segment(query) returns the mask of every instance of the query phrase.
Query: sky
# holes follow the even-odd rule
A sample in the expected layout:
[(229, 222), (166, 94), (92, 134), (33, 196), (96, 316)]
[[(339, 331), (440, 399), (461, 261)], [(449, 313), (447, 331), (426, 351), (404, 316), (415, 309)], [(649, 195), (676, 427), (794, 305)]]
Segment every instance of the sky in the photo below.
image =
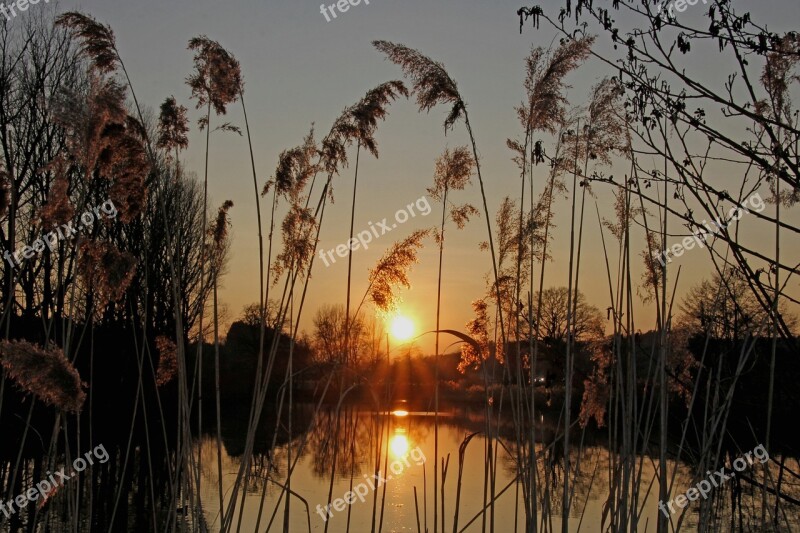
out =
[[(154, 112), (165, 98), (172, 95), (191, 110), (192, 130), (185, 164), (202, 178), (205, 136), (195, 127), (199, 115), (184, 80), (192, 71), (192, 57), (186, 42), (200, 33), (218, 41), (241, 61), (260, 190), (274, 171), (280, 151), (300, 144), (313, 123), (320, 139), (340, 112), (381, 82), (403, 78), (400, 69), (383, 58), (369, 43), (376, 39), (398, 42), (418, 49), (445, 65), (466, 100), (479, 149), (490, 211), (495, 212), (505, 195), (517, 196), (519, 175), (505, 140), (523, 135), (513, 107), (523, 99), (524, 60), (532, 46), (549, 47), (557, 35), (543, 23), (538, 31), (528, 25), (520, 36), (516, 12), (522, 0), (374, 0), (354, 6), (328, 22), (315, 1), (231, 0), (222, 3), (205, 0), (125, 1), (93, 0), (32, 5), (32, 9), (80, 10), (111, 26), (140, 101)], [(355, 231), (369, 230), (369, 223), (393, 218), (396, 211), (423, 197), (432, 180), (435, 158), (444, 150), (468, 143), (463, 123), (445, 136), (443, 107), (421, 115), (412, 100), (395, 102), (377, 134), (381, 158), (361, 157)], [(246, 140), (230, 133), (216, 132), (211, 137), (209, 176), (210, 209), (232, 199), (231, 217), (233, 240), (229, 270), (219, 296), (234, 320), (245, 305), (258, 301), (258, 243), (254, 192)], [(481, 216), (459, 232), (451, 230), (445, 247), (442, 327), (461, 330), (472, 315), (470, 302), (484, 295), (492, 259), (477, 247), (487, 237), (485, 220)], [(419, 333), (435, 328), (437, 250), (430, 240), (411, 274), (412, 289), (403, 293), (402, 313), (414, 319)], [(580, 286), (590, 303), (605, 311), (609, 300), (600, 231), (593, 205), (588, 211)], [(355, 251), (353, 297), (358, 302), (366, 289), (368, 270), (390, 245), (417, 229), (437, 225), (441, 206), (431, 200), (431, 215), (415, 217), (372, 242), (369, 249)], [(344, 258), (327, 267), (317, 259), (301, 328), (311, 333), (311, 319), (318, 306), (345, 301), (347, 267)], [(334, 183), (335, 203), (326, 210), (319, 248), (327, 250), (347, 241), (353, 167), (344, 170)], [(561, 197), (557, 202), (552, 262), (548, 263), (545, 286), (566, 286), (569, 233), (569, 202)], [(763, 0), (737, 3), (777, 30), (786, 30), (799, 21), (792, 0)], [(672, 264), (683, 266), (678, 286), (678, 297), (700, 279), (711, 276), (708, 253), (693, 249)], [(592, 59), (568, 79), (572, 103), (582, 103), (591, 86), (603, 76), (615, 74), (608, 66)], [(716, 55), (686, 58), (687, 67), (709, 77), (722, 76), (728, 66)], [(743, 224), (742, 233), (768, 253), (773, 245), (771, 228)], [(654, 310), (637, 300), (637, 328), (646, 331), (654, 326)], [(612, 217), (610, 187), (594, 188), (603, 217)], [(241, 105), (231, 104), (227, 117), (212, 117), (212, 128), (225, 120), (243, 127)], [(481, 206), (479, 190), (476, 181), (453, 200)], [(786, 262), (799, 261), (797, 241), (785, 236)], [(541, 192), (547, 171), (542, 165), (535, 172), (536, 193)], [(688, 8), (681, 16), (702, 18), (702, 2)], [(546, 0), (541, 6), (555, 16), (562, 0)], [(432, 334), (416, 340), (423, 351), (432, 349)], [(608, 42), (603, 35), (597, 45), (607, 50)], [(269, 200), (262, 199), (262, 212), (268, 213)], [(622, 166), (609, 172), (619, 175), (628, 170)], [(790, 285), (790, 293), (798, 296), (797, 282)], [(616, 255), (609, 233), (604, 238)]]

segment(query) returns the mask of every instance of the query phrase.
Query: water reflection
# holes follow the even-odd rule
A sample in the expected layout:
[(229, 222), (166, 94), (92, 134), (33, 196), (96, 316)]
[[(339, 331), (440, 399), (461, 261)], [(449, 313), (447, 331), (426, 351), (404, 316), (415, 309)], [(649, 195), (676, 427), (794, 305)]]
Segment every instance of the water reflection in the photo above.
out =
[[(417, 519), (422, 531), (433, 530), (433, 496), (434, 418), (432, 413), (404, 410), (376, 413), (344, 408), (323, 410), (314, 415), (312, 410), (296, 410), (292, 426), (296, 434), (263, 432), (250, 472), (252, 479), (245, 494), (241, 523), (241, 531), (282, 530), (285, 516), (292, 531), (313, 531), (344, 532), (379, 531), (382, 523), (383, 531), (417, 531)], [(438, 490), (445, 495), (439, 499), (438, 520), (444, 515), (445, 530), (451, 531), (456, 521), (458, 530), (480, 531), (493, 520), (497, 531), (525, 530), (523, 495), (529, 474), (518, 476), (521, 464), (526, 466), (528, 450), (517, 447), (513, 420), (498, 419), (491, 426), (494, 439), (486, 440), (484, 411), (456, 410), (439, 415), (439, 450), (447, 469), (443, 477), (440, 461)], [(579, 445), (570, 453), (571, 531), (598, 531), (610, 527), (610, 492), (618, 491), (619, 457), (607, 451), (607, 434), (579, 433)], [(539, 531), (560, 531), (564, 480), (564, 450), (557, 439), (558, 419), (543, 416), (537, 428), (535, 481), (538, 485), (537, 522)], [(626, 513), (636, 513), (642, 530), (651, 529), (658, 516), (657, 498), (650, 487), (656, 480), (657, 459), (638, 458), (635, 472), (642, 480), (635, 508)], [(218, 524), (219, 490), (215, 465), (216, 441), (206, 436), (201, 444), (203, 457), (201, 492), (207, 520), (212, 529)], [(223, 439), (223, 494), (228, 494), (240, 461), (230, 450), (241, 450), (240, 434)], [(674, 485), (676, 495), (694, 484), (690, 466), (670, 462), (670, 472), (675, 472)], [(359, 496), (325, 516), (324, 507), (330, 502), (346, 498), (351, 491)], [(682, 521), (681, 528), (696, 529), (696, 509), (691, 507)], [(759, 501), (760, 493), (743, 486), (743, 500), (749, 505)], [(800, 525), (797, 510), (786, 508), (790, 525)], [(496, 458), (497, 471), (487, 468), (487, 452)], [(800, 491), (800, 487), (785, 486), (787, 495)], [(287, 501), (284, 486), (290, 486), (294, 496)], [(492, 506), (492, 486), (497, 497)], [(729, 511), (722, 505), (723, 519)]]
[(403, 429), (398, 428), (390, 440), (389, 444), (389, 448), (392, 454), (392, 459), (398, 459), (404, 457), (410, 450), (409, 440)]

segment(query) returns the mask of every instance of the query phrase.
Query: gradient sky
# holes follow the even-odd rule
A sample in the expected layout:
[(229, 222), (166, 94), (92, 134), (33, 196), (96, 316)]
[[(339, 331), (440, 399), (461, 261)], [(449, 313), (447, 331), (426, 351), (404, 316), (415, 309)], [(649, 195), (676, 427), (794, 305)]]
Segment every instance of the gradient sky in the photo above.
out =
[[(320, 139), (344, 107), (357, 101), (367, 90), (386, 80), (402, 78), (402, 72), (371, 47), (371, 40), (382, 39), (407, 44), (444, 63), (467, 102), (482, 161), (490, 208), (494, 212), (505, 195), (517, 195), (519, 174), (505, 145), (506, 138), (522, 135), (513, 107), (523, 98), (523, 61), (532, 46), (548, 46), (556, 35), (542, 23), (540, 31), (528, 27), (520, 36), (515, 12), (523, 3), (519, 0), (480, 1), (474, 0), (371, 0), (369, 5), (360, 4), (327, 23), (317, 1), (238, 0), (223, 2), (203, 0), (135, 1), (61, 1), (57, 11), (79, 9), (110, 25), (141, 102), (153, 110), (171, 94), (190, 109), (193, 125), (187, 159), (190, 170), (202, 172), (204, 137), (195, 127), (198, 116), (184, 81), (192, 69), (192, 55), (186, 48), (189, 38), (204, 33), (231, 51), (242, 63), (260, 189), (274, 171), (280, 151), (298, 144), (314, 122)], [(366, 229), (368, 222), (393, 217), (396, 210), (421, 197), (431, 184), (435, 158), (446, 148), (467, 143), (463, 123), (445, 137), (442, 126), (446, 110), (439, 107), (428, 115), (418, 114), (412, 100), (392, 104), (389, 117), (378, 129), (380, 160), (362, 156), (355, 230)], [(254, 195), (246, 142), (234, 134), (218, 132), (212, 135), (209, 183), (212, 210), (228, 198), (234, 202), (232, 256), (221, 296), (233, 320), (246, 304), (258, 301), (258, 253)], [(470, 302), (483, 295), (491, 264), (488, 254), (478, 250), (478, 242), (486, 239), (485, 221), (480, 217), (456, 235), (452, 230), (445, 249), (442, 327), (460, 330), (471, 316)], [(402, 311), (415, 319), (420, 331), (434, 329), (437, 254), (430, 240), (411, 276), (413, 289), (404, 293)], [(604, 310), (608, 305), (608, 290), (597, 218), (591, 205), (586, 232), (580, 283), (590, 302)], [(345, 302), (346, 259), (327, 268), (316, 262), (303, 322), (310, 334), (310, 318), (320, 304)], [(355, 251), (353, 296), (358, 302), (366, 286), (367, 272), (388, 246), (417, 228), (436, 225), (438, 204), (425, 219), (419, 216), (373, 243), (369, 250)], [(330, 249), (347, 240), (353, 167), (334, 180), (336, 203), (327, 209), (319, 248)], [(553, 262), (548, 264), (547, 286), (566, 286), (569, 233), (569, 202), (561, 198), (554, 207), (557, 211)], [(798, 25), (797, 6), (792, 0), (736, 3), (780, 32)], [(672, 264), (685, 266), (678, 286), (679, 295), (699, 279), (710, 276), (708, 252), (694, 249)], [(590, 61), (570, 78), (572, 103), (582, 103), (589, 89), (601, 77), (615, 73), (598, 61)], [(722, 74), (719, 53), (703, 57), (696, 54), (688, 58), (687, 67), (712, 77)], [(743, 226), (743, 233), (766, 254), (773, 245), (771, 228)], [(653, 310), (637, 301), (637, 326), (644, 331), (654, 326)], [(602, 216), (612, 218), (610, 187), (595, 186)], [(796, 238), (785, 234), (784, 262), (795, 263), (800, 259)], [(480, 205), (478, 183), (454, 199)], [(243, 126), (241, 107), (237, 102), (223, 120)], [(555, 16), (562, 0), (548, 0), (541, 5)], [(547, 170), (541, 165), (536, 176), (537, 195), (542, 189)], [(688, 8), (682, 17), (703, 17), (701, 4)], [(424, 349), (431, 349), (431, 334), (418, 341)], [(616, 176), (627, 172), (627, 165), (611, 170)], [(791, 283), (790, 293), (798, 296), (797, 282)], [(42, 2), (31, 9), (54, 9)], [(616, 256), (610, 234), (605, 237)], [(597, 46), (608, 46), (604, 35)], [(214, 116), (211, 127), (221, 122)]]

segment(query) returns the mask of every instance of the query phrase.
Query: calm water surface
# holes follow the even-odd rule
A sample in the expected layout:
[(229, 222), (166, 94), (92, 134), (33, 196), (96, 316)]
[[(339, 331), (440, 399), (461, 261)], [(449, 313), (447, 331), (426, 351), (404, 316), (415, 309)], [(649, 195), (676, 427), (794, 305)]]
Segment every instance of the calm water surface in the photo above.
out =
[[(433, 530), (434, 413), (418, 412), (377, 415), (368, 412), (344, 411), (338, 417), (328, 410), (317, 417), (294, 421), (296, 433), (289, 441), (288, 432), (270, 455), (266, 453), (271, 443), (271, 430), (257, 437), (256, 456), (241, 518), (241, 531), (281, 531), (286, 508), (279, 484), (286, 484), (288, 464), (295, 464), (290, 484), (294, 495), (289, 503), (290, 531), (325, 531), (326, 524), (318, 508), (324, 508), (331, 493), (331, 501), (341, 498), (353, 487), (360, 485), (364, 500), (357, 499), (327, 519), (327, 531), (335, 533), (348, 531), (361, 532), (372, 530), (374, 507), (376, 528), (388, 532), (417, 532), (417, 512), (422, 531)], [(458, 530), (482, 531), (484, 517), (488, 522), (491, 513), (479, 514), (484, 507), (485, 450), (487, 443), (482, 411), (461, 411), (440, 414), (439, 455), (449, 461), (444, 490), (445, 531), (452, 531), (457, 490), (460, 445), (468, 435), (478, 432), (466, 447), (461, 485)], [(608, 453), (601, 436), (583, 434), (582, 453), (572, 455), (580, 474), (573, 480), (574, 494), (570, 524), (570, 531), (599, 531), (609, 490)], [(494, 447), (498, 455), (495, 491), (502, 494), (495, 500), (494, 513), (495, 531), (524, 531), (524, 513), (521, 486), (515, 480), (516, 474), (512, 426), (492, 428), (503, 445)], [(201, 442), (204, 470), (201, 480), (201, 493), (208, 523), (213, 531), (219, 524), (219, 484), (216, 466), (217, 448), (215, 437), (205, 436)], [(655, 462), (645, 457), (639, 464), (642, 471), (640, 522), (640, 531), (655, 531), (657, 508), (657, 482), (654, 475)], [(560, 465), (545, 472), (546, 458), (539, 461), (539, 477), (550, 475), (550, 526), (560, 532), (562, 473)], [(237, 472), (243, 442), (222, 442), (223, 492), (226, 504)], [(381, 449), (380, 461), (381, 473), (392, 478), (374, 491), (365, 479), (374, 473), (377, 447)], [(691, 486), (689, 468), (679, 464), (675, 482), (676, 490), (680, 492)], [(544, 443), (555, 434), (555, 425), (542, 418), (540, 432)], [(684, 526), (692, 524), (692, 511), (685, 518)], [(545, 444), (537, 443), (537, 451), (544, 450)], [(540, 514), (545, 501), (539, 503)]]

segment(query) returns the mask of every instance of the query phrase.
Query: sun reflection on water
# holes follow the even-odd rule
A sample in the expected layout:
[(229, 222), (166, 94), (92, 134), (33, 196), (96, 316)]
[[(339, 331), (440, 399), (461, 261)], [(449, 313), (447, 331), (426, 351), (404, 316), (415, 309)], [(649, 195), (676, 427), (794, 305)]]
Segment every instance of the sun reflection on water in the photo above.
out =
[(391, 437), (389, 444), (389, 448), (394, 458), (401, 458), (405, 456), (408, 452), (410, 447), (408, 438), (406, 434), (402, 433), (397, 433)]

